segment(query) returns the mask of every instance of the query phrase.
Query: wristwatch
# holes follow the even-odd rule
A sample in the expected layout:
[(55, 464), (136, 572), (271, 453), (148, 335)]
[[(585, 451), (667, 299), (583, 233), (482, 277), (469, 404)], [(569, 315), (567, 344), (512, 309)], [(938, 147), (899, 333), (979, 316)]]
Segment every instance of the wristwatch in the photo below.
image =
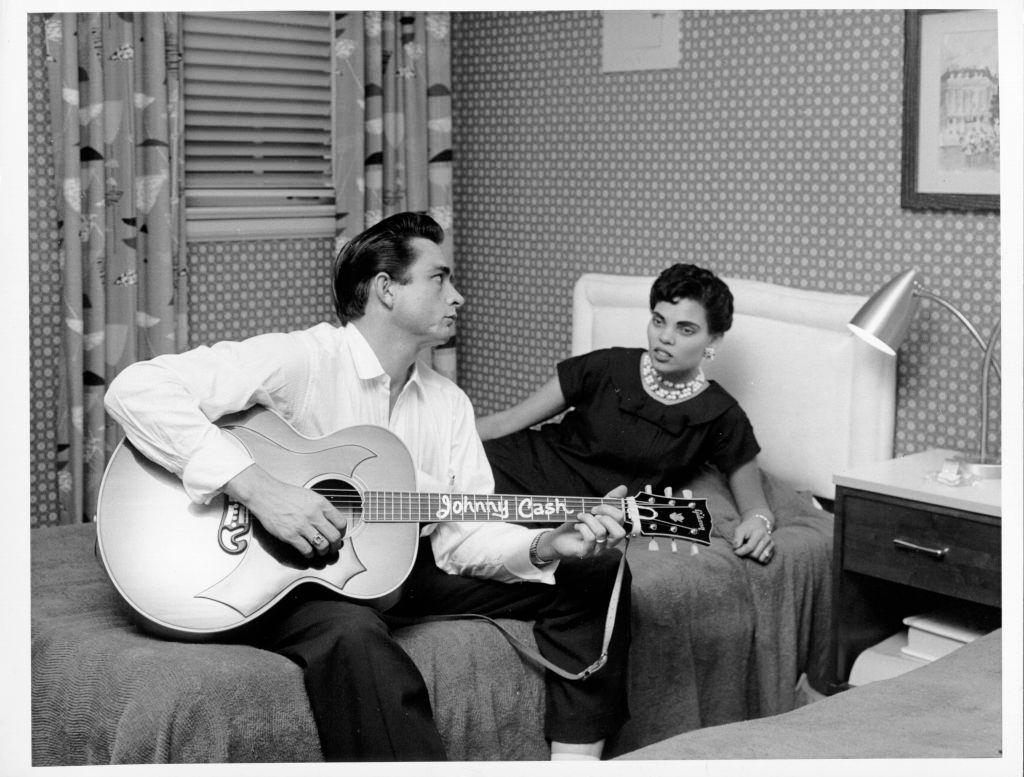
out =
[(545, 560), (540, 558), (537, 552), (537, 547), (542, 536), (552, 530), (538, 532), (534, 537), (529, 548), (529, 557), (530, 563), (537, 567), (542, 567), (551, 564), (554, 560)]

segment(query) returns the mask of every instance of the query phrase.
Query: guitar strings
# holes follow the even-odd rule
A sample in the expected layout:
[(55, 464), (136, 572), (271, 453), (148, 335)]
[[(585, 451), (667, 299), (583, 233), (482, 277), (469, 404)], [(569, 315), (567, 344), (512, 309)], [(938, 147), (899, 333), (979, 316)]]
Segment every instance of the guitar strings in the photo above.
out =
[[(591, 509), (599, 504), (617, 506), (625, 511), (627, 499), (603, 497), (585, 497), (537, 496), (496, 494), (480, 495), (407, 491), (368, 491), (364, 494), (353, 488), (329, 488), (317, 489), (314, 485), (313, 490), (326, 498), (332, 506), (349, 510), (358, 516), (368, 511), (370, 520), (380, 520), (382, 512), (397, 508), (409, 514), (415, 511), (418, 517), (414, 520), (424, 522), (473, 520), (465, 511), (453, 512), (450, 518), (439, 518), (434, 508), (442, 496), (454, 497), (459, 501), (463, 498), (486, 506), (488, 502), (507, 500), (529, 499), (536, 502), (559, 500), (568, 504), (579, 504), (584, 508), (562, 516), (546, 514), (525, 514), (518, 513), (501, 518), (503, 522), (563, 523), (574, 514)], [(661, 500), (661, 507), (680, 506), (692, 507), (697, 503), (705, 500), (677, 497), (660, 497), (647, 492), (645, 501), (638, 494), (633, 500), (638, 507), (650, 507)], [(477, 511), (469, 510), (476, 520), (493, 520), (488, 510)], [(425, 509), (430, 519), (421, 517)]]
[[(488, 501), (528, 499), (538, 502), (562, 501), (573, 506), (579, 504), (581, 508), (568, 513), (562, 517), (540, 514), (507, 516), (501, 520), (509, 522), (563, 522), (567, 516), (590, 510), (599, 505), (611, 505), (626, 510), (626, 500), (617, 498), (508, 495), (504, 494), (475, 495), (453, 493), (449, 494), (411, 491), (369, 491), (364, 495), (352, 488), (327, 488), (317, 489), (314, 485), (313, 490), (326, 498), (333, 507), (356, 514), (368, 513), (371, 519), (379, 519), (384, 511), (398, 509), (407, 515), (415, 513), (417, 520), (426, 520), (423, 516), (424, 512), (431, 518), (438, 519), (435, 507), (442, 496), (454, 497), (458, 502), (463, 499), (486, 505)], [(681, 502), (692, 502), (692, 499), (672, 498), (665, 497), (662, 506), (675, 506)], [(492, 520), (490, 510), (470, 510), (479, 520)], [(468, 520), (467, 511), (454, 512), (450, 520)], [(649, 494), (648, 503), (653, 503), (663, 498)], [(633, 500), (642, 507), (643, 502), (638, 496)]]
[[(621, 505), (625, 500), (620, 498), (600, 497), (560, 496), (543, 496), (500, 494), (466, 494), (459, 492), (379, 491), (367, 491), (366, 495), (381, 498), (397, 498), (436, 499), (443, 496), (465, 498), (475, 501), (489, 501), (507, 499), (512, 500), (529, 499), (535, 502), (542, 502), (555, 500), (614, 505)], [(362, 497), (350, 489), (314, 488), (315, 493), (342, 495), (359, 501)]]
[[(360, 505), (367, 501), (373, 501), (377, 503), (398, 502), (402, 501), (424, 503), (429, 507), (432, 502), (436, 503), (441, 495), (421, 492), (368, 492), (365, 498), (346, 490), (312, 488), (315, 492), (325, 497), (334, 504), (353, 505)], [(622, 507), (624, 500), (574, 497), (529, 497), (534, 503), (543, 503), (558, 499), (569, 504), (578, 503), (586, 510), (599, 505), (606, 505)], [(460, 499), (464, 497), (471, 501), (485, 503), (502, 499), (504, 495), (466, 495), (465, 494), (442, 494)], [(519, 496), (511, 498), (521, 499), (526, 497)]]
[[(496, 494), (482, 495), (458, 494), (445, 494), (426, 492), (393, 491), (367, 492), (365, 499), (362, 495), (348, 488), (318, 488), (314, 486), (312, 490), (326, 498), (333, 507), (361, 513), (365, 506), (373, 512), (374, 508), (378, 511), (396, 507), (419, 514), (424, 512), (433, 513), (437, 502), (441, 496), (449, 496), (457, 498), (466, 498), (478, 502), (528, 498), (536, 502), (549, 502), (556, 499), (569, 503), (579, 504), (584, 511), (606, 504), (623, 508), (625, 500), (616, 498), (533, 496)], [(519, 515), (518, 518), (529, 521), (543, 521), (545, 516), (534, 515), (526, 516)], [(486, 516), (489, 511), (481, 511)]]
[[(501, 494), (476, 494), (406, 491), (367, 491), (364, 495), (351, 489), (318, 488), (314, 486), (311, 490), (341, 504), (361, 504), (365, 501), (374, 500), (381, 503), (404, 500), (421, 502), (435, 500), (443, 496), (485, 503), (489, 501), (529, 499), (534, 502), (549, 502), (555, 500), (582, 504), (585, 509), (603, 504), (622, 508), (625, 504), (626, 499), (605, 497), (555, 496), (540, 496)], [(695, 501), (694, 499), (679, 498), (666, 498), (663, 503), (668, 507)], [(633, 498), (637, 503), (643, 504), (644, 500)], [(650, 499), (646, 502), (655, 502)]]

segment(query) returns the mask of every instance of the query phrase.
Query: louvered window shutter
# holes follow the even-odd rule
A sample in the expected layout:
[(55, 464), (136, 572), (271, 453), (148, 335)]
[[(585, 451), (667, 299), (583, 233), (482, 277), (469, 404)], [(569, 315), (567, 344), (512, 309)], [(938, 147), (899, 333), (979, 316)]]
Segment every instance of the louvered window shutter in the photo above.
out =
[(331, 14), (326, 12), (285, 12), (277, 13), (184, 13), (184, 81), (186, 208), (190, 238), (279, 234), (309, 234), (315, 222), (330, 231), (333, 220), (334, 198), (332, 164)]

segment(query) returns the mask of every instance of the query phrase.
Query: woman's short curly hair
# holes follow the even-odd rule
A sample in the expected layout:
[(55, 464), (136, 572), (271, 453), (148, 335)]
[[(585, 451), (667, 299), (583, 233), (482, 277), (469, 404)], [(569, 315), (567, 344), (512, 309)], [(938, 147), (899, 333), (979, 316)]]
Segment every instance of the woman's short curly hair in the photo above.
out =
[(708, 328), (711, 334), (718, 335), (725, 333), (732, 326), (733, 308), (733, 298), (728, 286), (711, 271), (691, 264), (677, 263), (664, 270), (655, 281), (650, 291), (650, 307), (652, 311), (659, 302), (674, 303), (683, 299), (693, 300), (701, 304), (706, 313)]

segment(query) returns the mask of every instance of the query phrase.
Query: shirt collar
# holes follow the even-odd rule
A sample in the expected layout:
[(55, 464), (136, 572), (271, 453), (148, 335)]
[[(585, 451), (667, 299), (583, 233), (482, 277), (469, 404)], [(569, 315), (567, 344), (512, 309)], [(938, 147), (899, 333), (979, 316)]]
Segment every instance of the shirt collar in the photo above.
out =
[[(348, 325), (342, 327), (340, 331), (346, 336), (349, 349), (355, 368), (357, 376), (362, 380), (373, 380), (385, 377), (386, 373), (372, 347), (355, 325)], [(419, 363), (417, 359), (413, 366), (407, 383), (422, 386)]]

